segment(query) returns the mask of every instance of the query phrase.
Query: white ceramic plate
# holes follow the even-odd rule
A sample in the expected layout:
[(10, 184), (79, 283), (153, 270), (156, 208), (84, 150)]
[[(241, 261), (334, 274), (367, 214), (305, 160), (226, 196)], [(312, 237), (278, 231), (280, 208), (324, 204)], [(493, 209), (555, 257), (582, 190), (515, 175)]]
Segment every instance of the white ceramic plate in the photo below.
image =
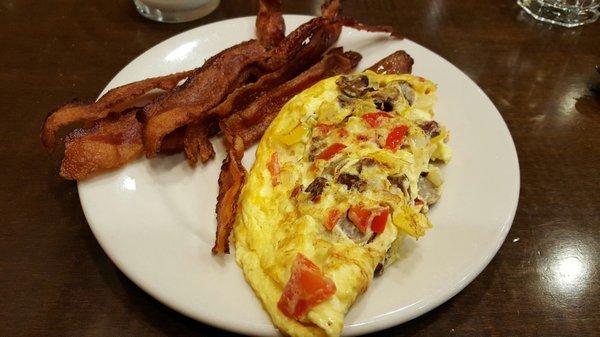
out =
[[(434, 308), (452, 297), (473, 280), (488, 264), (503, 242), (511, 225), (517, 205), (519, 189), (519, 168), (515, 148), (509, 132), (497, 109), (479, 87), (457, 68), (436, 54), (409, 40), (389, 40), (385, 35), (361, 32), (345, 28), (337, 44), (361, 53), (364, 57), (357, 69), (361, 70), (396, 50), (405, 48), (415, 60), (414, 72), (439, 84), (439, 102), (437, 106), (437, 119), (449, 127), (454, 157), (444, 170), (446, 182), (441, 200), (429, 213), (434, 226), (422, 240), (406, 242), (407, 257), (399, 261), (380, 278), (376, 278), (368, 291), (353, 306), (347, 316), (344, 334), (349, 336), (372, 332), (405, 322)], [(82, 206), (91, 229), (108, 256), (132, 281), (163, 303), (192, 318), (225, 329), (252, 335), (278, 335), (276, 330), (245, 280), (232, 255), (215, 257), (211, 254), (216, 224), (214, 209), (216, 201), (218, 172), (224, 155), (222, 142), (216, 141), (217, 158), (204, 166), (191, 169), (181, 155), (166, 156), (151, 160), (141, 159), (122, 169), (79, 183), (79, 192)], [(254, 36), (254, 17), (246, 17), (219, 22), (196, 28), (171, 38), (148, 50), (125, 67), (107, 86), (104, 91), (129, 82), (197, 67), (206, 59), (227, 47)], [(285, 15), (288, 31), (309, 20), (308, 16)], [(247, 168), (251, 167), (254, 157), (254, 148), (248, 151), (244, 161)]]

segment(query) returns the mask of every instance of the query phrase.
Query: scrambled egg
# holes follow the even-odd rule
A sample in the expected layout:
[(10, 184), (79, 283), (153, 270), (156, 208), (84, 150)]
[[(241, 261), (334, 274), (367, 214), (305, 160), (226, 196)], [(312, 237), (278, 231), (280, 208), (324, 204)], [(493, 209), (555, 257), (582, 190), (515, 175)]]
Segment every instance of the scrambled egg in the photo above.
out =
[[(368, 71), (361, 74), (338, 76), (323, 80), (291, 99), (284, 107), (263, 136), (256, 154), (256, 160), (241, 194), (234, 232), (237, 262), (243, 270), (246, 278), (276, 325), (283, 333), (293, 336), (339, 336), (343, 327), (344, 316), (358, 296), (366, 291), (373, 277), (394, 261), (404, 236), (421, 237), (431, 225), (425, 215), (429, 206), (437, 201), (442, 183), (440, 172), (435, 163), (448, 161), (452, 155), (446, 143), (448, 131), (432, 119), (436, 87), (432, 82), (412, 75), (381, 75)], [(325, 278), (335, 283), (335, 294), (314, 305), (301, 317), (291, 317), (280, 310), (278, 303), (290, 278), (292, 265), (300, 252), (319, 268)]]

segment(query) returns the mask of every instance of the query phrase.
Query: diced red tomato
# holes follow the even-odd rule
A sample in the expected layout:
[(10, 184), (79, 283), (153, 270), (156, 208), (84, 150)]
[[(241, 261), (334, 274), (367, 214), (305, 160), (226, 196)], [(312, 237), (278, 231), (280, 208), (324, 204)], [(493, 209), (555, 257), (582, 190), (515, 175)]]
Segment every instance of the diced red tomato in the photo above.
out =
[(378, 233), (382, 233), (385, 229), (385, 228), (389, 214), (389, 208), (386, 207), (381, 210), (378, 214), (374, 216), (371, 222), (371, 228), (373, 232)]
[(318, 123), (316, 126), (316, 127), (320, 132), (321, 134), (325, 135), (329, 133), (330, 131), (336, 127), (335, 125), (323, 123)]
[(328, 216), (325, 225), (326, 229), (330, 231), (335, 227), (342, 215), (340, 211), (336, 208), (333, 208), (329, 211)]
[(359, 204), (360, 205), (351, 206), (348, 212), (348, 217), (350, 221), (354, 223), (361, 233), (366, 233), (369, 226), (374, 233), (382, 233), (385, 228), (389, 214), (389, 208), (374, 208), (370, 209), (366, 208)]
[(274, 152), (271, 156), (271, 158), (268, 164), (268, 169), (271, 175), (272, 183), (273, 186), (276, 186), (281, 183), (279, 173), (280, 175), (280, 165), (279, 165), (277, 152)]
[(316, 305), (326, 300), (335, 294), (336, 290), (336, 286), (332, 279), (324, 275), (319, 267), (301, 253), (298, 253), (292, 266), (290, 279), (289, 279), (277, 304), (279, 309), (287, 316), (294, 319), (299, 319), (303, 317)]
[(373, 113), (368, 113), (362, 116), (363, 120), (368, 123), (371, 127), (380, 127), (383, 122), (385, 117), (386, 118), (390, 118), (393, 116), (389, 114), (384, 112), (375, 112)]
[(327, 160), (331, 159), (334, 155), (346, 148), (346, 145), (339, 143), (334, 143), (321, 152), (318, 156), (317, 159), (322, 159)]
[(350, 221), (354, 223), (361, 233), (366, 233), (367, 229), (369, 225), (369, 220), (371, 216), (371, 211), (365, 208), (361, 205), (350, 206), (350, 208), (348, 211), (348, 217)]
[(403, 143), (405, 137), (408, 132), (408, 126), (404, 125), (400, 125), (400, 126), (395, 127), (391, 130), (386, 139), (385, 146), (385, 148), (394, 151)]

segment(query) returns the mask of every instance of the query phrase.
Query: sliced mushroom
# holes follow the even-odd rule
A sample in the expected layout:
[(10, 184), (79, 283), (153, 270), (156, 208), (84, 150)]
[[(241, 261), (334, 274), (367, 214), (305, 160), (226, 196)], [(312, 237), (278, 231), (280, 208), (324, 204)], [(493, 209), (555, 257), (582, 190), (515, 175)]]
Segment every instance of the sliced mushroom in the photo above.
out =
[(322, 194), (324, 189), (327, 185), (328, 184), (327, 179), (326, 179), (322, 177), (316, 177), (310, 185), (304, 191), (311, 194), (311, 200), (314, 201), (318, 200), (318, 199)]
[(308, 160), (313, 161), (318, 153), (320, 153), (323, 148), (325, 148), (326, 145), (321, 137), (316, 136), (312, 138), (310, 148), (309, 147)]
[(360, 192), (364, 192), (366, 188), (367, 183), (363, 180), (361, 180), (359, 176), (347, 173), (342, 173), (337, 177), (337, 182), (346, 186), (349, 190), (354, 188), (355, 189)]
[(378, 163), (375, 159), (369, 158), (362, 158), (362, 159), (358, 161), (355, 165), (356, 168), (358, 173), (361, 173), (364, 167), (370, 167), (375, 165)]
[(400, 81), (399, 84), (400, 89), (404, 97), (407, 101), (410, 106), (412, 106), (414, 102), (415, 98), (415, 93), (412, 87), (408, 82), (404, 81)]
[(335, 159), (323, 170), (323, 174), (334, 177), (343, 167), (348, 161), (347, 156), (343, 155), (336, 159)]
[(434, 204), (439, 200), (440, 196), (440, 192), (430, 180), (426, 179), (426, 177), (420, 177), (418, 181), (419, 197), (428, 205)]
[(409, 194), (408, 191), (410, 184), (410, 183), (407, 176), (403, 174), (404, 175), (398, 175), (388, 176), (387, 178), (390, 183), (395, 186), (399, 188), (405, 194)]
[(420, 124), (419, 125), (420, 127), (425, 133), (426, 134), (431, 137), (435, 137), (440, 134), (440, 129), (439, 125), (436, 121), (432, 120), (431, 121), (427, 121)]
[(369, 91), (374, 89), (369, 88), (369, 78), (365, 75), (360, 75), (358, 76), (341, 76), (336, 82), (340, 89), (343, 94), (349, 97), (356, 98), (361, 97)]
[(394, 86), (388, 86), (379, 90), (378, 90), (371, 93), (371, 96), (377, 109), (382, 111), (389, 112), (393, 111), (394, 107), (394, 102), (398, 97), (400, 93), (398, 89)]
[(340, 103), (340, 106), (343, 108), (353, 104), (353, 103), (355, 99), (342, 94), (337, 96)]
[(394, 108), (393, 101), (392, 101), (388, 99), (382, 100), (378, 99), (374, 99), (374, 103), (376, 108), (381, 111), (388, 112), (394, 111), (393, 110)]

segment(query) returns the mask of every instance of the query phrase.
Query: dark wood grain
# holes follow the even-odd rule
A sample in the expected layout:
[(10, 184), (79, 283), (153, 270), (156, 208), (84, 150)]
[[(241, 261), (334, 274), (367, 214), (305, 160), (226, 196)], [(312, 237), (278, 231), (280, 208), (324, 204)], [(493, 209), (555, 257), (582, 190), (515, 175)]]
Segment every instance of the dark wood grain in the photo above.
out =
[[(369, 1), (345, 1), (346, 13), (366, 22), (393, 25), (407, 37), (435, 51), (466, 72), (488, 94), (503, 115), (514, 138), (520, 159), (522, 188), (518, 212), (506, 242), (489, 266), (461, 293), (432, 312), (376, 336), (597, 336), (600, 323), (599, 263), (600, 259), (600, 77), (593, 68), (600, 63), (600, 22), (581, 28), (565, 29), (536, 22), (522, 12), (512, 0), (483, 1), (477, 0), (389, 0)], [(172, 35), (200, 25), (223, 19), (255, 14), (257, 7), (252, 1), (224, 1), (216, 12), (201, 20), (175, 25), (150, 22), (137, 14), (131, 1), (15, 0), (0, 3), (0, 102), (3, 119), (0, 123), (0, 184), (0, 336), (109, 336), (214, 335), (233, 336), (185, 317), (165, 307), (136, 287), (113, 265), (93, 238), (79, 205), (76, 184), (61, 180), (57, 174), (58, 158), (49, 158), (43, 151), (37, 134), (46, 113), (74, 96), (93, 99), (117, 71), (143, 51)], [(286, 1), (286, 13), (315, 14), (319, 1)]]

